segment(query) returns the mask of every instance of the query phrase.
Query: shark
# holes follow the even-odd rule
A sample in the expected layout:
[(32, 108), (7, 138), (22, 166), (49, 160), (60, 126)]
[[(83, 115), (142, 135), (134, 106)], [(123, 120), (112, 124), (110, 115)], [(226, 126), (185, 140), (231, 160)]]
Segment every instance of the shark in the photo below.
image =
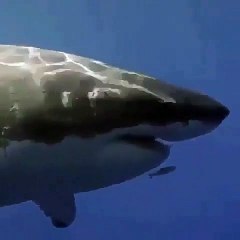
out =
[[(51, 50), (28, 46), (0, 45), (0, 196), (0, 208), (28, 201), (35, 203), (51, 221), (53, 225), (58, 228), (68, 227), (73, 223), (76, 216), (76, 207), (74, 193), (86, 192), (122, 183), (135, 178), (159, 166), (169, 158), (171, 147), (169, 143), (188, 140), (210, 133), (220, 125), (231, 112), (226, 106), (215, 99), (205, 94), (166, 82), (151, 76), (126, 70), (112, 66), (97, 60), (55, 50)], [(162, 175), (161, 171), (155, 175)]]

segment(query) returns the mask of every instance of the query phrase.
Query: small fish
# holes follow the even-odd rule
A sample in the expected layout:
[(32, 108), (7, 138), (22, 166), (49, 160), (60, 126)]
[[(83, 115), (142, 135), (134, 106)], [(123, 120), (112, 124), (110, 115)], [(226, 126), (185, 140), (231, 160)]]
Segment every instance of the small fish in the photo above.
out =
[(170, 167), (165, 167), (161, 168), (155, 172), (150, 174), (149, 175), (150, 179), (151, 178), (154, 176), (158, 176), (167, 174), (171, 172), (175, 171), (176, 167), (174, 166), (168, 166)]

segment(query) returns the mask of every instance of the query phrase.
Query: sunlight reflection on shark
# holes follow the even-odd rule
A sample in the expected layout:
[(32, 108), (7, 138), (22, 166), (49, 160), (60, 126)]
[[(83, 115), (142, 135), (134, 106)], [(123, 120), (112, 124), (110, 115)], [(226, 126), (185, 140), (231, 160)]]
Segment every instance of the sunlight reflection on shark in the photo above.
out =
[(113, 67), (95, 60), (66, 53), (30, 47), (5, 45), (0, 45), (0, 123), (1, 137), (0, 145), (3, 151), (0, 160), (0, 206), (6, 206), (31, 200), (37, 204), (52, 221), (53, 225), (57, 227), (67, 227), (74, 221), (76, 213), (74, 193), (90, 191), (126, 181), (134, 178), (157, 167), (167, 159), (170, 153), (170, 146), (159, 139), (167, 141), (180, 141), (194, 138), (212, 131), (228, 116), (229, 110), (222, 104), (206, 95), (169, 84), (148, 76)]

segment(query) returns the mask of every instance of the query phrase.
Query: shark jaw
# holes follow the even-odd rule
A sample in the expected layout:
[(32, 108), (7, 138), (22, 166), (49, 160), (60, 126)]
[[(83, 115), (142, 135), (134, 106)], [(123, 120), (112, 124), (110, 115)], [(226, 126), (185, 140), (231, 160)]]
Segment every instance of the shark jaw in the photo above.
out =
[(116, 130), (116, 133), (120, 134), (119, 135), (119, 136), (124, 135), (129, 135), (127, 134), (137, 137), (138, 135), (141, 139), (144, 135), (149, 142), (151, 138), (153, 142), (154, 141), (158, 140), (162, 140), (170, 142), (174, 142), (183, 141), (199, 137), (200, 136), (205, 135), (211, 132), (215, 129), (217, 128), (220, 123), (212, 122), (206, 122), (191, 120), (186, 123), (187, 122), (179, 122), (173, 123), (163, 126), (150, 125), (146, 124), (142, 124), (137, 126)]

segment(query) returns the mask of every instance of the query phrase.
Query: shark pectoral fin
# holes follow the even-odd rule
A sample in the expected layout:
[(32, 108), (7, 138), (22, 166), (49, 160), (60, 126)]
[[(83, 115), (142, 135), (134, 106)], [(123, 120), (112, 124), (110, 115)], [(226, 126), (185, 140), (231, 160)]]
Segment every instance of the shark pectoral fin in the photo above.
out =
[(58, 228), (63, 228), (67, 227), (74, 221), (76, 214), (76, 212), (75, 199), (73, 194), (62, 192), (53, 192), (49, 193), (45, 193), (38, 198), (33, 200), (40, 208), (45, 214), (48, 217), (50, 217), (53, 225)]

